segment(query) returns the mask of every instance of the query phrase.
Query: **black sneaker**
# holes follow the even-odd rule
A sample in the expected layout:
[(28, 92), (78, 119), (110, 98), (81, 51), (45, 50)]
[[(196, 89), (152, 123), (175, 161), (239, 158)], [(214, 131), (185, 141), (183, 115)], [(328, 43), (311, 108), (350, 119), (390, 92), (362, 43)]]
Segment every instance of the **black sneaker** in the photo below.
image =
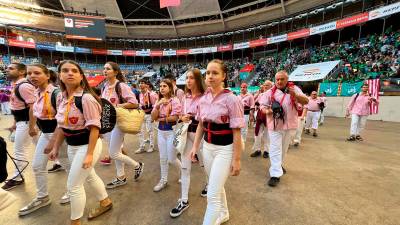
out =
[(294, 142), (293, 146), (294, 144), (294, 147), (298, 147), (299, 146), (299, 142)]
[(12, 189), (24, 183), (24, 180), (21, 180), (19, 181), (11, 179), (12, 180), (8, 180), (2, 187), (2, 189), (7, 191)]
[(201, 193), (201, 197), (207, 197), (207, 183)]
[(274, 187), (277, 186), (280, 181), (280, 178), (276, 177), (271, 177), (269, 181), (268, 180), (268, 184), (270, 187)]
[(116, 177), (117, 178), (114, 178), (111, 182), (106, 185), (107, 190), (108, 189), (111, 189), (127, 184), (127, 180), (126, 178), (122, 179), (120, 179)]
[(263, 158), (269, 158), (269, 152), (265, 151), (263, 153)]
[(314, 137), (317, 137), (318, 135), (315, 131), (313, 134)]
[(347, 137), (347, 141), (355, 141), (356, 139), (357, 138), (353, 135), (351, 135), (348, 139)]
[(363, 141), (363, 138), (359, 135), (358, 135), (354, 138), (359, 141)]
[(261, 155), (261, 152), (262, 151), (258, 150), (254, 152), (249, 156), (252, 157), (257, 157)]
[(178, 202), (177, 206), (171, 210), (170, 215), (173, 218), (175, 218), (181, 215), (189, 206), (189, 202), (185, 202), (179, 199)]
[(52, 173), (60, 171), (63, 169), (61, 165), (56, 163), (54, 163), (52, 168), (47, 171), (50, 173)]
[(144, 164), (145, 163), (139, 162), (139, 167), (134, 169), (134, 180), (137, 181), (141, 176), (143, 172)]
[(310, 130), (309, 129), (305, 129), (305, 133), (308, 134), (310, 134)]

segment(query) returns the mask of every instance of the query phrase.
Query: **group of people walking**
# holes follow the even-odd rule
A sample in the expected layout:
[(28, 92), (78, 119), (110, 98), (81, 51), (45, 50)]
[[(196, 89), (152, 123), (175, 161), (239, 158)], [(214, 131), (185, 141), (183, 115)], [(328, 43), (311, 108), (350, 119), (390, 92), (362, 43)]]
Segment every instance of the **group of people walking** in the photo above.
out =
[[(187, 73), (185, 90), (178, 89), (172, 76), (161, 80), (158, 94), (151, 89), (151, 84), (146, 80), (139, 80), (139, 95), (138, 99), (127, 84), (118, 64), (108, 61), (104, 66), (105, 83), (98, 94), (90, 86), (81, 67), (75, 61), (67, 60), (60, 63), (57, 72), (51, 71), (41, 64), (25, 65), (18, 63), (11, 63), (7, 68), (8, 78), (12, 81), (11, 108), (15, 123), (10, 129), (15, 131), (14, 155), (17, 160), (17, 170), (2, 188), (9, 190), (25, 183), (22, 173), (31, 139), (36, 147), (32, 162), (32, 166), (36, 184), (36, 197), (19, 211), (19, 215), (26, 215), (50, 204), (46, 167), (49, 160), (59, 160), (68, 173), (65, 194), (61, 197), (60, 204), (70, 204), (71, 216), (71, 225), (80, 224), (86, 203), (86, 194), (84, 183), (100, 204), (89, 211), (88, 218), (91, 219), (99, 216), (111, 209), (115, 205), (107, 193), (107, 189), (115, 188), (140, 179), (144, 170), (144, 163), (136, 161), (126, 154), (128, 148), (124, 144), (125, 133), (117, 126), (107, 133), (102, 128), (102, 110), (104, 98), (116, 108), (134, 109), (141, 108), (145, 114), (138, 149), (134, 152), (138, 154), (158, 150), (160, 162), (160, 178), (153, 188), (153, 192), (159, 192), (168, 186), (169, 165), (173, 165), (179, 171), (181, 190), (176, 206), (170, 212), (171, 217), (179, 217), (189, 206), (189, 192), (192, 162), (200, 161), (204, 168), (204, 188), (200, 195), (207, 198), (207, 208), (204, 216), (203, 225), (221, 224), (229, 220), (229, 212), (224, 186), (229, 176), (239, 176), (241, 168), (241, 154), (244, 149), (248, 133), (249, 122), (255, 122), (255, 138), (252, 157), (262, 156), (270, 159), (270, 178), (267, 185), (273, 187), (278, 185), (282, 176), (286, 173), (284, 166), (285, 155), (291, 143), (299, 145), (304, 123), (307, 133), (312, 129), (313, 135), (317, 136), (318, 122), (324, 100), (313, 91), (309, 98), (295, 85), (288, 81), (289, 76), (286, 71), (277, 71), (274, 82), (266, 81), (260, 91), (254, 96), (247, 91), (247, 84), (242, 83), (240, 96), (236, 96), (227, 88), (228, 76), (228, 69), (222, 60), (214, 59), (208, 63), (205, 78), (198, 69), (192, 69)], [(364, 106), (378, 102), (364, 93), (353, 97), (348, 110), (353, 114), (350, 140), (362, 140), (360, 133), (365, 123)], [(107, 157), (115, 161), (116, 171), (115, 178), (105, 184), (95, 171), (95, 166), (102, 153), (103, 140), (108, 148), (104, 162), (109, 163)], [(190, 123), (188, 127), (186, 145), (179, 158), (174, 146), (175, 128), (178, 123)], [(127, 177), (125, 170), (125, 164), (133, 171), (133, 177)], [(155, 139), (154, 126), (157, 126), (157, 149)], [(144, 139), (146, 131), (149, 137), (148, 141)]]

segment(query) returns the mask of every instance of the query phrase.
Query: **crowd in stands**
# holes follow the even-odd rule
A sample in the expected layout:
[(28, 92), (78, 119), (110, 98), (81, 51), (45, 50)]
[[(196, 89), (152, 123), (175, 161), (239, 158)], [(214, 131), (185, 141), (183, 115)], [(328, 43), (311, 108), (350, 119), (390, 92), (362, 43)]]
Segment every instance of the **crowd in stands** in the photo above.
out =
[[(251, 80), (251, 85), (257, 85), (267, 79), (272, 80), (275, 73), (279, 70), (293, 71), (297, 65), (337, 60), (341, 60), (338, 69), (326, 77), (324, 82), (329, 82), (356, 81), (371, 78), (375, 78), (400, 77), (400, 31), (393, 31), (389, 29), (382, 35), (369, 35), (357, 41), (352, 40), (344, 43), (332, 43), (328, 46), (316, 47), (314, 46), (307, 49), (291, 48), (286, 48), (281, 51), (270, 54), (252, 61), (247, 57), (229, 60), (225, 60), (230, 76), (230, 84), (232, 85), (240, 83), (239, 71), (247, 64), (252, 63), (255, 65), (254, 77)], [(193, 68), (205, 69), (205, 63), (169, 64), (160, 65), (156, 70), (153, 65), (139, 64), (120, 64), (121, 68), (129, 79), (135, 79), (135, 74), (142, 74), (149, 71), (154, 71), (157, 73), (150, 79), (156, 86), (158, 81), (167, 74), (171, 74), (177, 77), (185, 73), (188, 69)], [(37, 57), (7, 56), (0, 55), (0, 79), (4, 79), (4, 67), (11, 62), (20, 62), (27, 64), (40, 63), (42, 59)], [(88, 75), (92, 75), (97, 74), (102, 71), (103, 64), (82, 62), (80, 64), (82, 68), (88, 71)]]

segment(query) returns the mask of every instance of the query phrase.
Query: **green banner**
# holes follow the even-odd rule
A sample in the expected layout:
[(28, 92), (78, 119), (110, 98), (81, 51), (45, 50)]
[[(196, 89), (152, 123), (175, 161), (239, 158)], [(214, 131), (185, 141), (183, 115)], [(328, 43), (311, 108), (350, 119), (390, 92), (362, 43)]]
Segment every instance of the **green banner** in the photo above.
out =
[(361, 82), (347, 83), (348, 82), (342, 83), (341, 91), (341, 95), (339, 96), (352, 96), (352, 95), (360, 92), (361, 90), (362, 84), (363, 86), (363, 81), (359, 81)]
[[(259, 90), (259, 86), (249, 86), (248, 88), (248, 92), (250, 93), (254, 93)], [(240, 94), (240, 87), (229, 87), (229, 88), (231, 91), (237, 93), (235, 94)]]
[(339, 83), (320, 83), (319, 94), (320, 94), (324, 92), (327, 94), (325, 95), (330, 97), (332, 96), (336, 96), (338, 95), (338, 91)]

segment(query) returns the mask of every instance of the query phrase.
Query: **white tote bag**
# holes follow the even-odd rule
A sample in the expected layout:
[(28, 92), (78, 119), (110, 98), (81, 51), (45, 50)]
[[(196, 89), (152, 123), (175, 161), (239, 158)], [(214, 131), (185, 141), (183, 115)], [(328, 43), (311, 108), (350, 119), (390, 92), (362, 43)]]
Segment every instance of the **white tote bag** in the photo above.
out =
[[(187, 138), (187, 134), (188, 128), (192, 121), (190, 121), (186, 123), (184, 122), (180, 123), (176, 126), (174, 140), (173, 139), (173, 144), (177, 151), (182, 155), (185, 149)], [(183, 105), (184, 111), (184, 115), (186, 115), (186, 97)]]

